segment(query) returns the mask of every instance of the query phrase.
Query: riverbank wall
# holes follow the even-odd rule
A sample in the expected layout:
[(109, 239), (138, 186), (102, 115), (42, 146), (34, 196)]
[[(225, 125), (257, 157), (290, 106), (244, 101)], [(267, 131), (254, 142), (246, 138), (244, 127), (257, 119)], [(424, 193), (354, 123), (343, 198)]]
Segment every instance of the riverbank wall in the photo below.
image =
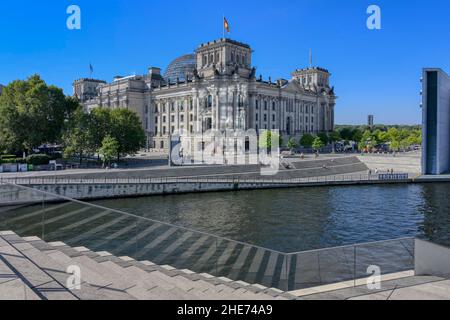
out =
[(311, 187), (332, 186), (365, 185), (374, 184), (388, 184), (409, 183), (413, 181), (411, 178), (395, 178), (384, 180), (364, 177), (356, 178), (349, 176), (343, 176), (341, 177), (309, 179), (309, 181), (234, 181), (190, 181), (136, 182), (86, 182), (80, 183), (72, 182), (21, 184), (27, 188), (22, 189), (11, 185), (3, 186), (4, 191), (0, 193), (0, 204), (20, 202), (21, 200), (28, 199), (33, 202), (40, 201), (44, 198), (40, 192), (44, 192), (49, 194), (44, 200), (58, 200), (57, 197), (51, 197), (50, 194), (78, 200), (90, 200), (135, 197), (196, 193), (213, 192), (225, 192), (247, 190)]

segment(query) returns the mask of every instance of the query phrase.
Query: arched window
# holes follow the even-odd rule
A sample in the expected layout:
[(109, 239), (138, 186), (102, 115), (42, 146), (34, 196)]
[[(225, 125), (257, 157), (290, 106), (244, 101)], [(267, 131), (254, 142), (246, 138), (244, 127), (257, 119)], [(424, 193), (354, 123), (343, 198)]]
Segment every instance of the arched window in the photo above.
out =
[(216, 52), (215, 55), (215, 63), (219, 63), (220, 57), (220, 56), (219, 52)]
[(235, 56), (233, 51), (231, 54), (231, 62), (234, 62), (235, 60)]

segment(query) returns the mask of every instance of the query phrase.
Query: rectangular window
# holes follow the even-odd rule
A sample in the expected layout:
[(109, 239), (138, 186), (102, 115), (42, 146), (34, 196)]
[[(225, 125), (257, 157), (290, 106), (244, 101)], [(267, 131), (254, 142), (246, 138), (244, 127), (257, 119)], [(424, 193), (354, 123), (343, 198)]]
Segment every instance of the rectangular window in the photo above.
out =
[(272, 117), (272, 121), (275, 121), (275, 115), (273, 113)]
[(267, 114), (264, 114), (264, 121), (267, 121)]
[(435, 70), (431, 72), (427, 72), (427, 89), (426, 114), (426, 125), (425, 129), (426, 133), (426, 162), (425, 166), (426, 174), (439, 174), (437, 164), (437, 146), (438, 148), (437, 140), (438, 132), (437, 128), (438, 118), (438, 74)]

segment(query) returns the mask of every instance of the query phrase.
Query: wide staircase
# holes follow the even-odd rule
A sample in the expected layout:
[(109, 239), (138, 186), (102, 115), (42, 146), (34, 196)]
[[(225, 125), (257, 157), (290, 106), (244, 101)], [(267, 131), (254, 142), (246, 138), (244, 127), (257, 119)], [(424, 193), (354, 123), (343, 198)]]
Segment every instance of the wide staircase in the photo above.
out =
[[(37, 300), (196, 300), (280, 300), (295, 299), (294, 296), (277, 289), (230, 279), (223, 277), (217, 277), (204, 273), (200, 274), (187, 270), (181, 270), (165, 265), (156, 265), (149, 261), (137, 261), (129, 257), (117, 257), (108, 252), (95, 252), (83, 247), (71, 247), (61, 242), (48, 243), (37, 237), (21, 237), (11, 231), (2, 231), (0, 235), (0, 299)], [(80, 272), (80, 286), (78, 289), (76, 281), (68, 281), (73, 275), (74, 266), (78, 267)]]

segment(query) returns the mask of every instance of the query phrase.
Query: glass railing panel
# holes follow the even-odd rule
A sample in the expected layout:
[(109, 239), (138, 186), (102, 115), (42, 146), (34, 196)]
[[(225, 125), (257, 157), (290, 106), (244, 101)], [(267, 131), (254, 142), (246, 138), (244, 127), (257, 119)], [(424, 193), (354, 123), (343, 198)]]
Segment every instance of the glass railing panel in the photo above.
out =
[(356, 250), (355, 265), (356, 269), (355, 273), (356, 279), (365, 278), (372, 276), (374, 272), (380, 272), (380, 275), (384, 275), (407, 271), (414, 269), (414, 254), (413, 249), (414, 243), (414, 239), (398, 239), (396, 240), (392, 240), (359, 245), (355, 246)]

